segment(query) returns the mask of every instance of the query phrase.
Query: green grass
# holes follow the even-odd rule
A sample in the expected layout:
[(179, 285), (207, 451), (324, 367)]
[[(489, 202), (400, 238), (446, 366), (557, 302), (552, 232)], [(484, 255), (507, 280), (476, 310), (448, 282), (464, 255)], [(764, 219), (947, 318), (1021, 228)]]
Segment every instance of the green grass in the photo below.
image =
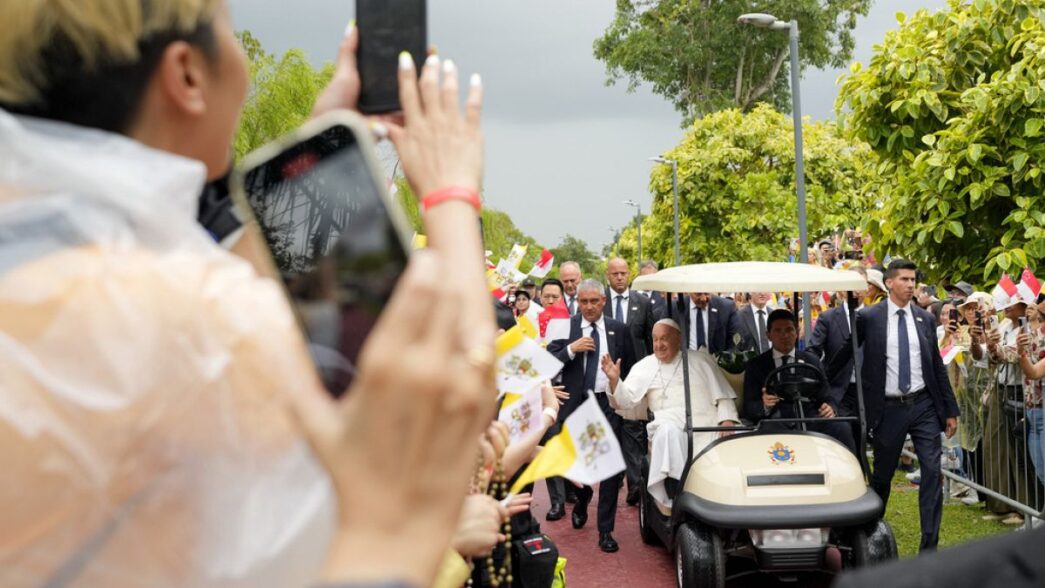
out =
[[(898, 545), (899, 553), (902, 558), (917, 555), (920, 541), (920, 529), (918, 503), (918, 487), (906, 480), (904, 473), (898, 471), (893, 481), (893, 486), (886, 514), (886, 519), (893, 529)], [(1015, 527), (1009, 527), (997, 521), (980, 519), (987, 513), (981, 505), (967, 506), (960, 503), (949, 501), (945, 504), (940, 536), (940, 549), (982, 538), (1013, 531)]]

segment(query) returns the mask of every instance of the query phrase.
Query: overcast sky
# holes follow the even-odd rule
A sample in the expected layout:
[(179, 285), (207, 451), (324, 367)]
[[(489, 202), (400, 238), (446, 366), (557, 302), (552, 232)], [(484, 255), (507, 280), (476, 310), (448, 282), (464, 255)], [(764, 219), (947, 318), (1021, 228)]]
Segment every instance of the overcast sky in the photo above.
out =
[[(519, 228), (550, 248), (568, 232), (585, 240), (596, 252), (614, 236), (609, 228), (624, 225), (635, 211), (621, 202), (633, 198), (647, 214), (652, 199), (648, 192), (650, 157), (669, 150), (682, 138), (678, 115), (667, 101), (643, 89), (629, 95), (624, 85), (604, 86), (605, 68), (592, 54), (592, 44), (613, 18), (615, 0), (439, 0), (429, 2), (429, 40), (438, 46), (441, 55), (454, 59), (463, 73), (481, 72), (486, 92), (484, 123), (487, 145), (485, 196), (489, 206), (508, 212)], [(230, 0), (236, 28), (251, 30), (268, 51), (280, 53), (292, 47), (302, 48), (316, 64), (331, 60), (346, 23), (353, 15), (355, 1), (345, 0)], [(867, 62), (872, 48), (896, 24), (895, 12), (943, 8), (946, 0), (876, 0), (868, 17), (858, 20), (854, 60)], [(843, 70), (807, 71), (802, 82), (803, 113), (816, 119), (832, 118), (837, 78)]]

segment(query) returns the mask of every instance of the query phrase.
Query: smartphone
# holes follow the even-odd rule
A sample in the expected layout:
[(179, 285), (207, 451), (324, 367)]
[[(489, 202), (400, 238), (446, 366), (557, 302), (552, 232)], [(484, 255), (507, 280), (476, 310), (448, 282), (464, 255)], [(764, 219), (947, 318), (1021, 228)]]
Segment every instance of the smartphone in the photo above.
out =
[(949, 321), (954, 323), (958, 323), (959, 319), (959, 313), (957, 309), (953, 308), (949, 310)]
[(356, 0), (356, 16), (360, 38), (357, 57), (361, 83), (361, 91), (358, 107), (361, 112), (369, 114), (393, 112), (401, 110), (398, 85), (398, 59), (401, 51), (409, 51), (415, 61), (416, 68), (419, 73), (427, 54), (427, 11), (426, 0)]
[(975, 313), (975, 318), (977, 326), (982, 327), (980, 328), (985, 328), (982, 312), (980, 310), (976, 310)]
[(337, 398), (351, 385), (358, 356), (368, 334), (387, 303), (407, 263), (411, 231), (400, 208), (390, 195), (365, 120), (352, 112), (332, 112), (309, 122), (297, 131), (249, 155), (237, 169), (233, 181), (234, 197), (259, 226), (306, 336), (315, 365), (328, 391)]

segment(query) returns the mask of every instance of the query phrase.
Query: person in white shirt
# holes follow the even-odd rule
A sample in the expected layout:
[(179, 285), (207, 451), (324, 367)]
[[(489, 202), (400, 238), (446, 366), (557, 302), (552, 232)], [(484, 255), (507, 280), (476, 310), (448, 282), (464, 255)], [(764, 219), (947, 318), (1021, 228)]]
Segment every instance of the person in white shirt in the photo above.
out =
[[(635, 364), (625, 379), (621, 379), (620, 363), (603, 358), (602, 365), (615, 404), (622, 409), (646, 407), (654, 413), (654, 419), (646, 426), (651, 442), (651, 460), (647, 485), (650, 494), (660, 503), (670, 507), (672, 501), (667, 486), (679, 479), (685, 466), (687, 445), (685, 430), (685, 393), (681, 350), (681, 328), (672, 319), (661, 319), (653, 328), (653, 354)], [(739, 422), (735, 404), (735, 394), (719, 370), (713, 358), (705, 351), (689, 351), (690, 398), (692, 423), (694, 427), (731, 426)], [(712, 432), (694, 433), (694, 452), (698, 452), (720, 435)]]

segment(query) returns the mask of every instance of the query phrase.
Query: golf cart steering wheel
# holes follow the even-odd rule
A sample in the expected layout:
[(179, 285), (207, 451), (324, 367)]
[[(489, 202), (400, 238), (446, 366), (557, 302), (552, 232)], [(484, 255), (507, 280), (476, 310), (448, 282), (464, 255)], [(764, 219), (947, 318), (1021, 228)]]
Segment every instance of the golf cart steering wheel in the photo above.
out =
[(823, 371), (816, 366), (808, 363), (788, 363), (773, 370), (767, 377), (765, 383), (766, 393), (780, 397), (782, 402), (800, 402), (817, 407), (823, 403), (827, 379)]

